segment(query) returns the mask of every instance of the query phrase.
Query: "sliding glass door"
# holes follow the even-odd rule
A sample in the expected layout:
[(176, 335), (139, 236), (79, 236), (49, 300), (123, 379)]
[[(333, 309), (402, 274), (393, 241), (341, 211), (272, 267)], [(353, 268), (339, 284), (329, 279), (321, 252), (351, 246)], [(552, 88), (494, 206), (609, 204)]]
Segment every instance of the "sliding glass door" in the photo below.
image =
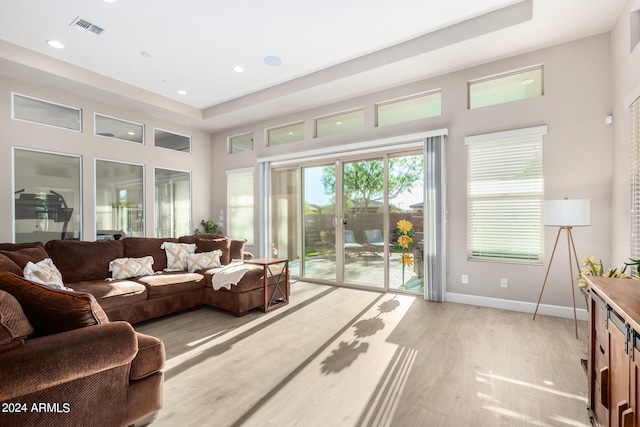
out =
[(385, 287), (385, 261), (389, 253), (389, 240), (385, 240), (386, 228), (384, 224), (385, 210), (385, 173), (384, 160), (379, 159), (352, 161), (342, 163), (342, 198), (343, 210), (342, 233), (343, 237), (342, 244), (344, 251), (342, 267), (344, 282), (352, 284), (381, 288)]
[[(302, 165), (271, 171), (271, 217), (272, 249), (290, 260), (292, 275), (318, 282), (382, 289), (404, 290), (414, 292), (424, 292), (423, 255), (424, 236), (423, 229), (424, 165), (422, 152), (396, 154), (391, 153), (368, 159), (335, 159), (330, 163)], [(404, 249), (399, 243), (397, 225), (401, 219), (411, 223), (410, 241)]]
[(333, 282), (337, 281), (336, 242), (336, 214), (335, 169), (333, 165), (316, 166), (302, 167), (302, 228), (302, 241), (303, 253), (301, 269), (301, 275), (306, 278), (317, 279)]

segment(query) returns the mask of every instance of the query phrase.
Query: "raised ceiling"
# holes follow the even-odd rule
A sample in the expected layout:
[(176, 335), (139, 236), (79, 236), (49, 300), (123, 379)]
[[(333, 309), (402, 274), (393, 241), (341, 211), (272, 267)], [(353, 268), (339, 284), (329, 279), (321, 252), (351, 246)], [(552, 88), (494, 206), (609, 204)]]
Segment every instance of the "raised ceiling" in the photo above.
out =
[[(0, 2), (0, 74), (53, 85), (74, 92), (146, 111), (212, 132), (242, 124), (313, 107), (525, 52), (611, 30), (627, 0), (460, 0), (444, 2), (437, 0), (353, 0), (349, 1), (247, 0), (234, 2), (213, 0), (118, 0), (112, 3), (101, 0), (25, 0)], [(281, 65), (273, 66), (264, 61), (269, 55), (282, 59)], [(64, 44), (64, 49), (54, 49), (45, 42), (54, 39)], [(243, 73), (234, 72), (234, 66), (243, 66)]]

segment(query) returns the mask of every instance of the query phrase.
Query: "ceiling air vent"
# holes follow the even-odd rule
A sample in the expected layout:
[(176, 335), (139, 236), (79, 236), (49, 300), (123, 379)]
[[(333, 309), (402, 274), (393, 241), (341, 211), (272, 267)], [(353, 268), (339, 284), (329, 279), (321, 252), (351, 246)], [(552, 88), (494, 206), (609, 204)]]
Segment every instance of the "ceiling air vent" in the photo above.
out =
[(90, 32), (96, 35), (101, 35), (104, 29), (86, 20), (82, 19), (78, 16), (71, 22), (70, 26), (86, 32)]

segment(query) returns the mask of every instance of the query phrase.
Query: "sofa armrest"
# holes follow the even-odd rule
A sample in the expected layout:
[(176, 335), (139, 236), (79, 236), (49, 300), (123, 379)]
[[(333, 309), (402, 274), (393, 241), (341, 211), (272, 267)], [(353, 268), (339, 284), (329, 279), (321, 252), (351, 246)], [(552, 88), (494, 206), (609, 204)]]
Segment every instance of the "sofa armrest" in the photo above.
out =
[(21, 346), (0, 354), (0, 401), (5, 401), (77, 379), (130, 363), (138, 352), (138, 342), (136, 333), (128, 322), (112, 322), (104, 324), (87, 327), (47, 336), (29, 339)]

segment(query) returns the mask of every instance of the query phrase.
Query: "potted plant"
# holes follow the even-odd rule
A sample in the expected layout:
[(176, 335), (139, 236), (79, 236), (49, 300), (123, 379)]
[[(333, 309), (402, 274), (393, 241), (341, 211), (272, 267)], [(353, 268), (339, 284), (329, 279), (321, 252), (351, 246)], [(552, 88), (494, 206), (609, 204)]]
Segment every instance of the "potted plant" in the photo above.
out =
[[(207, 220), (206, 222), (203, 218), (200, 223), (202, 227), (205, 234), (221, 234), (222, 230), (218, 223), (212, 220)], [(199, 229), (197, 227), (194, 232), (194, 234), (196, 234), (200, 233)]]

